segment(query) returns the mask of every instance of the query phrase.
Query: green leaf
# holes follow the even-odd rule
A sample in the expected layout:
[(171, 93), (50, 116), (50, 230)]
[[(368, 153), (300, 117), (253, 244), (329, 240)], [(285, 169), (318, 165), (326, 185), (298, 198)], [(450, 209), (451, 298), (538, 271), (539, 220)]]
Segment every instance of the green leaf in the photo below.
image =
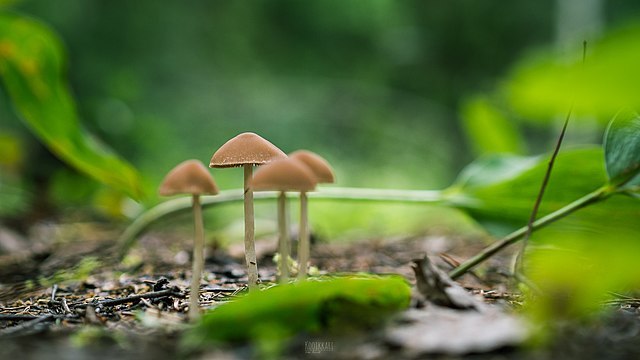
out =
[[(543, 178), (547, 168), (550, 155), (531, 157), (497, 156), (487, 157), (471, 164), (463, 171), (460, 177), (446, 192), (447, 199), (455, 206), (467, 211), (475, 218), (483, 222), (499, 223), (508, 226), (511, 230), (525, 225), (530, 215)], [(603, 156), (602, 148), (596, 146), (562, 151), (556, 160), (539, 212), (539, 218), (558, 209), (606, 184), (607, 178), (602, 160)], [(630, 209), (628, 204), (618, 209), (605, 208), (599, 216), (614, 216)]]
[[(503, 89), (511, 108), (527, 118), (552, 120), (560, 114), (565, 114), (572, 105), (576, 115), (594, 115), (605, 122), (622, 107), (640, 107), (640, 72), (635, 70), (640, 62), (640, 24), (636, 21), (608, 32), (601, 40), (589, 43), (586, 60), (583, 65), (579, 49), (571, 57), (573, 61), (558, 57), (557, 49), (551, 48), (528, 56), (514, 66), (504, 83)], [(579, 116), (575, 119), (591, 118)]]
[(524, 142), (514, 122), (510, 121), (488, 98), (481, 96), (477, 96), (467, 100), (463, 105), (461, 112), (465, 133), (476, 154), (480, 155), (488, 153), (522, 153)]
[(203, 316), (201, 320), (185, 337), (183, 345), (188, 348), (198, 348), (212, 342), (241, 341), (251, 340), (258, 341), (263, 337), (274, 333), (279, 334), (280, 340), (285, 340), (298, 333), (303, 332), (317, 333), (325, 331), (342, 332), (349, 330), (367, 329), (377, 325), (389, 315), (408, 306), (410, 298), (410, 287), (404, 279), (398, 276), (355, 276), (334, 278), (327, 280), (312, 280), (292, 284), (276, 286), (263, 291), (253, 292), (235, 301), (219, 306)]
[(80, 171), (103, 183), (126, 193), (134, 199), (139, 199), (143, 196), (140, 177), (135, 169), (82, 129), (79, 121), (75, 103), (63, 78), (64, 58), (63, 48), (59, 40), (49, 28), (31, 19), (12, 13), (0, 13), (0, 76), (19, 115), (31, 131), (58, 157)]
[(630, 186), (640, 184), (640, 142), (640, 116), (635, 112), (626, 110), (618, 113), (610, 123), (604, 137), (604, 145), (606, 168), (610, 184), (617, 186)]

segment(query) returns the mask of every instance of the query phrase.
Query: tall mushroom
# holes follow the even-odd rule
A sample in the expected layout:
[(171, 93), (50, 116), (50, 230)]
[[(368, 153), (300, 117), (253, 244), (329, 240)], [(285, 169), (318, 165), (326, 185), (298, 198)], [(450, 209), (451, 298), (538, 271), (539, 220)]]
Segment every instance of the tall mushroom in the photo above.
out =
[[(300, 198), (300, 222), (298, 248), (298, 279), (303, 280), (306, 276), (308, 263), (310, 255), (310, 245), (308, 223), (308, 201), (306, 192), (301, 191)], [(303, 163), (313, 172), (316, 178), (319, 183), (331, 183), (335, 182), (335, 176), (333, 171), (328, 162), (323, 158), (317, 154), (307, 150), (299, 150), (289, 154), (290, 158)]]
[(247, 267), (249, 289), (256, 289), (258, 280), (257, 263), (255, 250), (254, 233), (254, 221), (253, 192), (249, 187), (249, 183), (252, 177), (253, 169), (253, 165), (261, 165), (274, 160), (287, 158), (286, 154), (274, 145), (258, 135), (250, 132), (242, 133), (231, 139), (221, 146), (213, 155), (210, 162), (209, 167), (216, 168), (237, 167), (242, 166), (244, 169), (244, 189), (245, 245), (245, 255)]
[(288, 262), (289, 256), (289, 240), (287, 232), (286, 215), (285, 211), (286, 207), (286, 191), (295, 191), (304, 192), (313, 190), (315, 188), (317, 181), (313, 172), (303, 163), (293, 159), (285, 159), (276, 161), (263, 166), (256, 172), (250, 185), (252, 189), (257, 191), (270, 190), (280, 191), (278, 199), (279, 251), (281, 259), (280, 264), (280, 282), (284, 283), (288, 282), (289, 274)]
[(166, 175), (159, 189), (159, 194), (163, 196), (169, 196), (181, 194), (192, 194), (192, 208), (193, 206), (195, 238), (193, 253), (192, 275), (190, 296), (189, 315), (190, 320), (194, 321), (199, 315), (199, 304), (198, 306), (200, 280), (204, 265), (204, 230), (201, 207), (199, 196), (203, 194), (209, 194), (214, 195), (218, 193), (218, 189), (211, 175), (205, 166), (199, 160), (186, 160), (175, 167)]

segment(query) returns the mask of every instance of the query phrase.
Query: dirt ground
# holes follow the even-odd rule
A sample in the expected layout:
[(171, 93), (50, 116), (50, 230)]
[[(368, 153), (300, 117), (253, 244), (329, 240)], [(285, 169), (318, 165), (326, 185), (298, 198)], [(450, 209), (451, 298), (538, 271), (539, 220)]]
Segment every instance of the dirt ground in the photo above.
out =
[[(99, 228), (90, 230), (92, 237), (89, 242), (80, 230), (70, 238), (86, 240), (36, 246), (36, 250), (0, 255), (0, 359), (105, 359), (244, 358), (256, 356), (255, 350), (249, 343), (189, 355), (181, 354), (176, 343), (185, 327), (190, 268), (189, 240), (182, 235), (164, 232), (151, 232), (141, 238), (124, 263), (115, 262), (113, 245), (114, 231)], [(460, 238), (447, 234), (419, 234), (394, 238), (372, 238), (346, 243), (328, 243), (317, 240), (313, 246), (312, 263), (322, 273), (342, 273), (365, 272), (380, 274), (399, 274), (416, 284), (410, 261), (427, 253), (445, 270), (482, 248), (485, 240)], [(580, 325), (558, 325), (557, 339), (542, 348), (508, 347), (484, 353), (460, 355), (430, 354), (429, 358), (463, 359), (617, 359), (640, 358), (640, 332), (639, 301), (630, 298), (612, 305), (608, 315), (593, 323)], [(322, 358), (363, 359), (424, 357), (389, 343), (376, 331), (347, 338), (325, 338), (304, 334), (294, 338), (284, 352), (286, 358)], [(242, 244), (223, 248), (211, 241), (207, 249), (200, 304), (205, 309), (232, 299), (245, 290), (246, 278), (242, 256)], [(511, 255), (507, 252), (488, 261), (477, 273), (466, 275), (459, 282), (470, 292), (506, 312), (517, 311), (523, 298), (509, 291), (509, 278), (503, 275)], [(276, 271), (272, 259), (276, 246), (274, 238), (263, 238), (257, 244), (261, 282), (268, 284), (275, 281)], [(309, 352), (305, 345), (310, 342), (332, 345), (329, 351)]]

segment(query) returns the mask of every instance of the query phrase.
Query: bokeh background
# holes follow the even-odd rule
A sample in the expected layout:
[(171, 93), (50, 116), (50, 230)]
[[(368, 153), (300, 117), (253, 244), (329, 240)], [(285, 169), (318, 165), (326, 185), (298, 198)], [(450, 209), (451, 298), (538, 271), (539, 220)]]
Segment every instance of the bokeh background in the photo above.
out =
[[(637, 0), (445, 1), (402, 0), (248, 1), (204, 1), (175, 2), (104, 0), (4, 1), (5, 11), (15, 11), (43, 22), (62, 39), (67, 58), (66, 72), (83, 127), (134, 165), (143, 176), (146, 198), (139, 204), (83, 175), (56, 158), (21, 122), (4, 87), (0, 86), (0, 169), (3, 183), (25, 190), (19, 205), (4, 212), (4, 221), (20, 228), (44, 219), (88, 216), (125, 220), (161, 200), (154, 191), (166, 172), (184, 159), (195, 158), (205, 163), (223, 142), (241, 132), (252, 131), (262, 135), (288, 153), (304, 147), (325, 156), (336, 169), (339, 186), (415, 189), (439, 189), (449, 186), (464, 166), (485, 152), (504, 151), (526, 155), (547, 152), (553, 147), (564, 112), (548, 112), (541, 115), (508, 110), (508, 97), (495, 95), (519, 63), (542, 53), (570, 60), (580, 57), (582, 40), (596, 41), (612, 29), (637, 21), (640, 7)], [(568, 143), (598, 143), (610, 114), (584, 115), (585, 120), (569, 129)], [(241, 170), (214, 171), (214, 175), (222, 189), (241, 187)], [(404, 211), (391, 206), (383, 213), (359, 214), (364, 218), (403, 217)], [(343, 222), (345, 228), (354, 223), (336, 216), (332, 224)], [(325, 210), (326, 217), (336, 210)]]

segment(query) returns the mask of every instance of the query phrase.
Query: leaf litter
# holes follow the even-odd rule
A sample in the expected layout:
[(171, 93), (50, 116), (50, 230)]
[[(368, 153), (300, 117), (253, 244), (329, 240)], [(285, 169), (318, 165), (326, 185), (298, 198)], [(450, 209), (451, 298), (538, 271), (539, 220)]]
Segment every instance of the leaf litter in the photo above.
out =
[[(76, 242), (47, 248), (49, 262), (46, 268), (36, 266), (28, 255), (0, 267), (0, 354), (2, 358), (28, 353), (30, 358), (68, 357), (73, 353), (76, 358), (167, 359), (182, 355), (177, 345), (181, 336), (189, 326), (186, 320), (190, 271), (184, 256), (190, 241), (170, 232), (146, 234), (126, 265), (112, 262), (114, 250), (108, 246), (111, 237), (83, 244)], [(282, 357), (345, 358), (412, 358), (432, 353), (447, 359), (499, 355), (504, 358), (553, 358), (566, 348), (553, 343), (543, 351), (533, 352), (521, 347), (528, 334), (527, 324), (516, 314), (523, 300), (521, 295), (507, 291), (507, 279), (500, 271), (508, 261), (510, 254), (501, 254), (488, 261), (480, 275), (467, 275), (455, 283), (445, 276), (458, 260), (469, 256), (482, 246), (481, 241), (458, 238), (450, 235), (429, 234), (394, 238), (375, 238), (346, 243), (315, 243), (311, 261), (324, 273), (348, 273), (399, 274), (415, 287), (411, 307), (377, 330), (343, 337), (309, 333), (298, 334), (282, 351)], [(200, 295), (200, 307), (210, 309), (233, 300), (245, 291), (246, 275), (242, 259), (230, 256), (228, 251), (212, 242), (208, 247), (205, 269)], [(621, 331), (609, 320), (600, 329), (599, 340), (624, 342), (624, 354), (637, 350), (629, 336), (640, 329), (637, 299), (620, 297), (619, 301), (608, 305), (616, 309), (612, 318), (618, 324), (626, 324), (627, 332)], [(207, 349), (196, 356), (238, 358), (256, 356), (256, 350), (249, 344), (244, 343)], [(276, 281), (276, 267), (272, 260), (275, 239), (265, 238), (260, 271), (262, 286), (268, 287)], [(464, 306), (447, 306), (447, 301), (433, 300), (434, 289), (418, 285), (412, 264), (418, 270), (437, 269), (426, 278), (438, 280), (443, 294)], [(71, 275), (61, 277), (60, 273), (73, 273), (80, 259), (92, 256), (100, 260), (87, 277), (77, 278)], [(593, 345), (592, 333), (586, 327), (570, 328), (564, 332), (567, 340), (582, 342), (587, 340)], [(320, 353), (309, 352), (308, 343), (325, 344)], [(562, 355), (568, 358), (580, 358), (585, 355), (575, 349)], [(427, 253), (432, 254), (430, 263), (412, 261)], [(20, 268), (20, 261), (28, 262), (30, 267)], [(41, 256), (44, 250), (40, 249), (34, 256)], [(15, 283), (10, 280), (31, 279)]]

